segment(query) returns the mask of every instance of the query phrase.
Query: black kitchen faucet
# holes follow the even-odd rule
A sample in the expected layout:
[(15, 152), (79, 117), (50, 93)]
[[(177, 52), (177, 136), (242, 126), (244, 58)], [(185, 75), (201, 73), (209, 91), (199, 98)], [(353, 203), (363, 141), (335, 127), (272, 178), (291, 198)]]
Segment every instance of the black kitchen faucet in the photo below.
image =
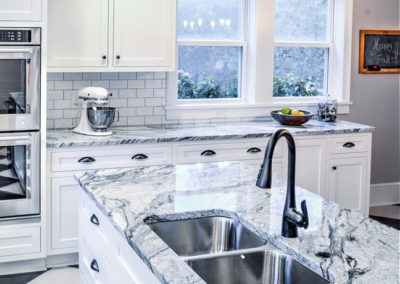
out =
[(270, 139), (266, 149), (264, 160), (257, 177), (257, 186), (263, 188), (271, 188), (272, 178), (272, 162), (274, 150), (277, 143), (281, 137), (285, 137), (287, 141), (289, 153), (288, 158), (288, 174), (286, 198), (283, 214), (282, 225), (282, 236), (290, 238), (296, 238), (298, 234), (297, 227), (302, 227), (307, 230), (309, 224), (307, 208), (305, 199), (301, 203), (302, 214), (296, 210), (295, 193), (295, 177), (296, 155), (296, 146), (293, 137), (289, 131), (284, 129), (282, 129), (275, 132)]

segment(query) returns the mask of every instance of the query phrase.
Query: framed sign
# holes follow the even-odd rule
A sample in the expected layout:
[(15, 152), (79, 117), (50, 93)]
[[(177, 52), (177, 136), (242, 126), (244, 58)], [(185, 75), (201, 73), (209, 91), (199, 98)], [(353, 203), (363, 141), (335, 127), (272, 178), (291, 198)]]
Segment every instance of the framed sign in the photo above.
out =
[(391, 31), (379, 30), (360, 30), (360, 48), (359, 69), (359, 73), (400, 73), (400, 31), (390, 30)]

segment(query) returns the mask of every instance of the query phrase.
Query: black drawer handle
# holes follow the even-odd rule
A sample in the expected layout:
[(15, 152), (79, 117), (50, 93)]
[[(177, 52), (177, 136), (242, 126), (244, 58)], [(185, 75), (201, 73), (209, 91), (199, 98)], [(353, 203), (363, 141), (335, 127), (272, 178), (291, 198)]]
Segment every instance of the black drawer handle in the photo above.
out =
[(96, 260), (94, 259), (93, 259), (90, 265), (90, 268), (95, 271), (98, 272), (99, 272), (99, 266)]
[(342, 147), (347, 148), (352, 148), (356, 146), (353, 142), (348, 142), (342, 145), (344, 146)]
[(84, 157), (78, 160), (79, 163), (87, 164), (94, 163), (96, 160), (94, 158), (90, 157)]
[(133, 156), (132, 159), (133, 160), (143, 160), (148, 159), (148, 156), (144, 154), (137, 154)]
[(100, 225), (99, 220), (95, 214), (94, 213), (91, 217), (90, 222), (91, 220), (91, 224), (92, 223), (97, 226), (98, 226)]
[(249, 149), (248, 148), (247, 153), (257, 153), (261, 152), (261, 149), (257, 148), (258, 147), (254, 147)]
[(207, 151), (203, 151), (201, 154), (201, 156), (211, 156), (216, 155), (216, 152), (212, 150), (205, 150)]
[(333, 166), (332, 169), (335, 170), (338, 168), (335, 166)]

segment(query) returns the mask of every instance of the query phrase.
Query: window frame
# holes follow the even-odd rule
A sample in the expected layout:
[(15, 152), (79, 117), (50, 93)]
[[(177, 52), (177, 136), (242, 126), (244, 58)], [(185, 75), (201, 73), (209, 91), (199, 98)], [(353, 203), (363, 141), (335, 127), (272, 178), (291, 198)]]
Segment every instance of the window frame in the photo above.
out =
[[(207, 99), (177, 100), (177, 72), (171, 72), (167, 74), (167, 95), (166, 110), (167, 120), (175, 119), (182, 120), (238, 119), (243, 118), (253, 118), (268, 115), (269, 111), (285, 106), (301, 108), (307, 110), (315, 111), (319, 97), (273, 97), (274, 51), (275, 46), (324, 47), (329, 49), (328, 88), (328, 92), (334, 98), (338, 100), (339, 108), (339, 114), (349, 113), (351, 103), (350, 95), (351, 57), (353, 0), (328, 0), (328, 33), (326, 42), (275, 42), (274, 33), (275, 1), (259, 0), (242, 0), (244, 4), (242, 6), (242, 13), (243, 45), (242, 71), (240, 99)], [(219, 44), (238, 44), (238, 41), (218, 41)], [(179, 45), (190, 45), (191, 41), (177, 41)], [(205, 40), (204, 45), (211, 43)]]

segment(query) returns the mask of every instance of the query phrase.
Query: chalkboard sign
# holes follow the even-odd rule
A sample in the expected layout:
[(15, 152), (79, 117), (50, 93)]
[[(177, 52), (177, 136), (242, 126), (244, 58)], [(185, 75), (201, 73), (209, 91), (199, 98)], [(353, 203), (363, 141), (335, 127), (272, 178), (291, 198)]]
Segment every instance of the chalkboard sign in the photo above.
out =
[(360, 33), (360, 56), (359, 73), (400, 73), (400, 31), (362, 30)]

